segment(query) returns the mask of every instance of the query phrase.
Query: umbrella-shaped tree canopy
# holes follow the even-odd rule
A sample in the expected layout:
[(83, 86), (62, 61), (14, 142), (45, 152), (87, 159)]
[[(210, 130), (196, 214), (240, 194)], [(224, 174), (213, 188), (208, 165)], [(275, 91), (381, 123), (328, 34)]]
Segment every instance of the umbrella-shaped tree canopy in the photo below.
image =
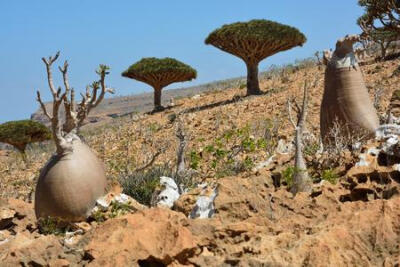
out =
[(12, 121), (4, 123), (0, 125), (0, 142), (7, 143), (14, 146), (16, 148), (23, 154), (28, 143), (40, 142), (51, 139), (52, 136), (50, 131), (47, 127), (40, 123), (35, 121), (29, 120), (21, 120), (19, 121)]
[(172, 58), (156, 58), (153, 57), (149, 58), (144, 58), (132, 65), (125, 71), (121, 74), (124, 77), (135, 79), (151, 85), (155, 89), (154, 100), (155, 110), (162, 110), (161, 101), (161, 90), (168, 85), (177, 82), (189, 81), (196, 78), (197, 74), (196, 70), (191, 67), (190, 66)]
[(189, 81), (196, 78), (197, 74), (196, 70), (191, 67), (190, 66), (172, 58), (162, 58), (162, 59), (151, 57), (153, 58), (144, 58), (132, 65), (125, 71), (122, 74), (122, 76), (138, 80), (146, 83), (150, 85), (154, 88), (162, 88), (168, 85), (176, 82), (180, 82)]
[(205, 43), (210, 44), (224, 51), (234, 55), (244, 60), (247, 66), (248, 72), (247, 89), (249, 94), (260, 94), (258, 79), (258, 63), (265, 58), (282, 51), (288, 50), (294, 47), (303, 45), (306, 41), (306, 36), (297, 29), (293, 27), (268, 20), (252, 20), (248, 22), (239, 22), (225, 25), (215, 30), (206, 38)]
[(297, 46), (302, 46), (306, 41), (306, 37), (297, 29), (293, 27), (268, 20), (252, 20), (248, 22), (239, 22), (222, 26), (222, 27), (215, 30), (209, 35), (205, 41), (206, 44), (210, 44), (224, 51), (232, 54), (241, 58), (246, 62), (257, 63), (263, 59), (279, 52), (287, 50)]

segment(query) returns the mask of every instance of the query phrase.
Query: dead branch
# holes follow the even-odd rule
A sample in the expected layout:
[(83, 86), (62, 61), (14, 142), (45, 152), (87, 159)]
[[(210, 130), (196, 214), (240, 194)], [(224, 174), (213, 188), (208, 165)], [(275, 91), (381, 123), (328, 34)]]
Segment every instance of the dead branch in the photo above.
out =
[[(50, 120), (54, 139), (56, 144), (58, 154), (62, 154), (71, 149), (71, 143), (66, 141), (65, 136), (71, 133), (73, 134), (77, 133), (80, 127), (92, 108), (96, 107), (104, 98), (105, 93), (109, 92), (113, 94), (114, 90), (110, 88), (106, 88), (105, 81), (105, 77), (109, 72), (109, 67), (101, 64), (96, 73), (100, 75), (100, 80), (93, 83), (92, 89), (92, 93), (87, 89), (86, 95), (82, 95), (82, 100), (79, 105), (77, 111), (75, 105), (75, 94), (74, 89), (70, 87), (68, 76), (68, 68), (69, 66), (67, 61), (64, 62), (64, 65), (59, 67), (60, 72), (62, 73), (64, 86), (64, 93), (60, 93), (62, 92), (61, 86), (56, 90), (54, 85), (52, 71), (52, 64), (58, 59), (60, 52), (57, 52), (55, 56), (51, 56), (47, 58), (42, 57), (42, 60), (46, 66), (47, 76), (49, 88), (53, 97), (52, 117), (48, 112), (44, 103), (41, 98), (40, 92), (37, 90), (37, 99), (45, 116)], [(65, 109), (65, 121), (61, 128), (59, 117), (59, 110), (62, 103)], [(101, 92), (99, 97), (97, 97), (97, 90), (101, 87)]]
[(185, 132), (183, 128), (183, 123), (180, 118), (177, 119), (176, 137), (177, 137), (179, 142), (177, 152), (177, 161), (176, 176), (179, 177), (183, 176), (186, 172), (185, 157), (185, 152), (187, 144), (187, 137)]
[[(109, 67), (105, 65), (100, 65), (98, 70), (95, 72), (100, 76), (100, 80), (94, 82), (90, 85), (86, 87), (86, 95), (81, 94), (82, 96), (82, 100), (78, 106), (77, 123), (77, 129), (80, 129), (91, 110), (99, 105), (103, 101), (104, 97), (107, 92), (113, 94), (115, 89), (111, 88), (107, 88), (105, 84), (105, 78), (109, 73)], [(98, 97), (98, 91), (101, 87), (100, 95)]]
[(48, 83), (51, 92), (53, 96), (53, 105), (52, 116), (49, 115), (43, 102), (41, 99), (39, 90), (37, 93), (37, 99), (42, 109), (44, 114), (50, 119), (53, 136), (56, 145), (57, 153), (62, 154), (71, 147), (67, 143), (63, 137), (62, 129), (61, 128), (59, 118), (59, 108), (65, 96), (65, 93), (60, 96), (61, 92), (61, 87), (56, 91), (53, 81), (51, 65), (56, 61), (59, 56), (60, 52), (57, 52), (54, 57), (51, 56), (47, 59), (43, 57), (42, 60), (45, 63), (46, 67)]
[(161, 150), (159, 150), (153, 155), (152, 156), (149, 161), (142, 166), (138, 168), (137, 168), (132, 172), (134, 173), (142, 171), (153, 165), (158, 156), (161, 154)]

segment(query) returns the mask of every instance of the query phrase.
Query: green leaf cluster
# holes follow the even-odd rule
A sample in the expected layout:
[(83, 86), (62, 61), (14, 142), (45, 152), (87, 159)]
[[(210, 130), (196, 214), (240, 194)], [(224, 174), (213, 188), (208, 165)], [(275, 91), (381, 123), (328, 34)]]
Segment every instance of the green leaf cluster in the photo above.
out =
[(158, 85), (165, 86), (172, 83), (177, 82), (189, 81), (196, 78), (197, 74), (196, 70), (191, 67), (190, 66), (172, 58), (159, 58), (151, 57), (149, 58), (144, 58), (132, 65), (126, 70), (122, 74), (123, 77), (131, 78), (150, 84), (151, 86)]
[(224, 25), (210, 33), (204, 43), (213, 45), (222, 50), (240, 57), (246, 60), (246, 54), (253, 52), (251, 56), (259, 60), (276, 53), (290, 49), (296, 46), (302, 46), (307, 40), (304, 34), (300, 32), (297, 28), (275, 22), (268, 20), (253, 20), (246, 22), (238, 22)]
[(268, 42), (272, 43), (281, 42), (291, 42), (297, 45), (301, 45), (306, 42), (306, 37), (297, 28), (282, 24), (273, 21), (267, 20), (252, 20), (248, 22), (238, 22), (230, 24), (226, 24), (210, 33), (205, 42), (207, 44), (212, 44), (215, 39), (225, 39), (226, 41), (243, 40), (252, 40), (260, 42)]
[(38, 122), (31, 120), (22, 120), (18, 121), (12, 121), (4, 123), (0, 125), (0, 142), (6, 143), (12, 145), (23, 153), (28, 143), (40, 142), (51, 139), (52, 137), (51, 131), (44, 125)]

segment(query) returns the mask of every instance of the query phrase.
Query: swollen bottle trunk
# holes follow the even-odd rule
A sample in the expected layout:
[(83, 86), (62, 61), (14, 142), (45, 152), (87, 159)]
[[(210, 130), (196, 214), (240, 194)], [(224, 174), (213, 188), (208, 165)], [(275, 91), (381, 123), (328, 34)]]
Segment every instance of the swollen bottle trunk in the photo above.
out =
[(35, 200), (35, 211), (37, 218), (46, 217), (57, 217), (67, 221), (78, 221), (86, 218), (90, 210), (94, 207), (96, 200), (105, 193), (106, 182), (106, 178), (103, 166), (89, 147), (79, 140), (74, 140), (72, 144), (73, 151), (61, 156), (57, 155), (53, 156), (42, 170), (36, 187)]
[(333, 127), (336, 120), (342, 126), (353, 132), (360, 132), (360, 128), (373, 134), (379, 125), (379, 120), (375, 109), (369, 96), (368, 91), (365, 85), (362, 73), (355, 58), (352, 48), (346, 53), (340, 53), (344, 50), (338, 52), (338, 46), (330, 61), (328, 62), (325, 74), (325, 87), (321, 106), (320, 119), (321, 136), (324, 141), (331, 139), (330, 132)]

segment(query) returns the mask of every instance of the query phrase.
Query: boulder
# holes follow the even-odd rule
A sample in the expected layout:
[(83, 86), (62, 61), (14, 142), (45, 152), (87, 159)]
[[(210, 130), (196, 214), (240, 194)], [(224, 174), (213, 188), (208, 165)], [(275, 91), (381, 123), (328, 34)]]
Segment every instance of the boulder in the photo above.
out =
[(174, 263), (181, 264), (185, 264), (188, 258), (194, 254), (196, 250), (196, 240), (187, 228), (188, 220), (184, 215), (164, 208), (153, 208), (144, 211), (126, 215), (118, 218), (108, 220), (88, 234), (87, 239), (90, 240), (85, 249), (86, 257), (90, 258), (90, 265), (95, 266), (126, 266), (137, 263), (148, 266), (144, 264), (162, 264), (166, 265)]

